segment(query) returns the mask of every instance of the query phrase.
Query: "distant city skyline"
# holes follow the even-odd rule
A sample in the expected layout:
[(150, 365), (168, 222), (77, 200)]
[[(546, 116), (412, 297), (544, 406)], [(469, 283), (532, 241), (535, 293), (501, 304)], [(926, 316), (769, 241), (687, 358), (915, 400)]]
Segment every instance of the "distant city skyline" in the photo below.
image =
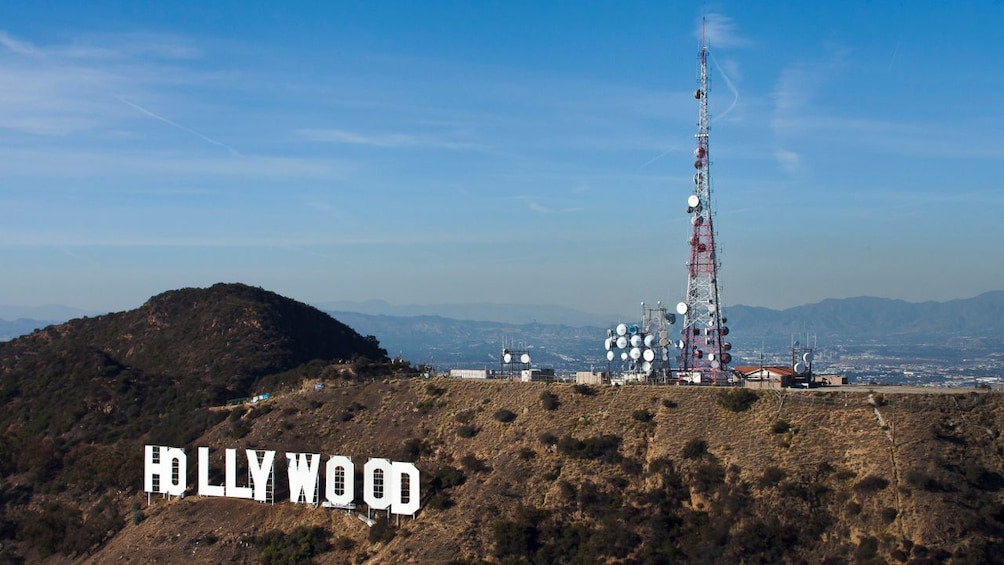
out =
[(783, 308), (854, 295), (941, 302), (1004, 288), (999, 248), (1004, 238), (1004, 112), (998, 102), (1004, 79), (999, 37), (1004, 11), (1002, 3), (820, 3), (805, 5), (698, 4), (631, 2), (602, 4), (402, 2), (364, 3), (224, 2), (11, 4), (0, 9), (0, 305), (62, 304), (90, 311), (131, 310), (156, 293), (181, 287), (244, 281), (308, 303), (380, 299), (396, 305), (473, 303), (550, 304), (601, 314), (635, 314), (641, 301), (674, 304), (685, 294), (688, 222), (697, 103), (693, 100), (702, 15), (711, 49), (711, 160), (724, 303)]

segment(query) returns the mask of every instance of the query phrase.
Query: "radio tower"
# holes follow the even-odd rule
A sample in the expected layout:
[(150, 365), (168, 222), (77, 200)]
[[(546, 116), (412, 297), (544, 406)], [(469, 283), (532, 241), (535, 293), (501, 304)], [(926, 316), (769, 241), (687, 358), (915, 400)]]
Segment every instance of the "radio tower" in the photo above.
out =
[(729, 333), (718, 289), (718, 275), (720, 266), (716, 248), (712, 208), (709, 143), (710, 124), (708, 102), (707, 46), (704, 35), (704, 24), (702, 20), (702, 34), (699, 58), (699, 88), (693, 93), (699, 104), (698, 131), (696, 135), (694, 193), (688, 197), (687, 213), (691, 215), (692, 230), (688, 268), (687, 298), (677, 305), (677, 312), (684, 317), (681, 332), (679, 366), (681, 377), (691, 382), (729, 384), (730, 344), (723, 339)]

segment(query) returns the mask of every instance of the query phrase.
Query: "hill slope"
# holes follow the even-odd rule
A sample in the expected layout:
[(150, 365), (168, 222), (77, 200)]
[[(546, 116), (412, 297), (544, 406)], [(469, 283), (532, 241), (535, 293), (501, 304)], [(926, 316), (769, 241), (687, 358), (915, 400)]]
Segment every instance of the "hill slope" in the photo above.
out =
[[(157, 501), (145, 510), (147, 521), (127, 527), (93, 556), (92, 561), (177, 561), (193, 555), (206, 562), (253, 561), (315, 527), (331, 542), (315, 547), (317, 563), (417, 563), (534, 562), (545, 563), (725, 563), (941, 561), (951, 556), (966, 562), (997, 562), (1004, 557), (1004, 478), (1000, 473), (1004, 398), (995, 394), (889, 395), (869, 405), (867, 392), (759, 394), (739, 402), (727, 400), (728, 391), (687, 387), (638, 387), (591, 389), (529, 383), (402, 380), (302, 390), (236, 416), (249, 424), (245, 436), (235, 437), (231, 423), (221, 423), (197, 441), (220, 455), (228, 447), (271, 449), (415, 461), (423, 473), (424, 508), (415, 520), (404, 519), (399, 527), (370, 529), (346, 513), (282, 502), (273, 506), (244, 501), (192, 497)], [(557, 396), (558, 408), (548, 411), (540, 398), (544, 392)], [(277, 529), (290, 535), (277, 544)]]
[(316, 309), (263, 290), (243, 285), (217, 285), (207, 289), (182, 289), (155, 296), (137, 310), (69, 321), (0, 345), (0, 523), (0, 545), (13, 538), (26, 540), (27, 546), (68, 554), (88, 548), (121, 526), (122, 498), (134, 492), (136, 473), (142, 473), (142, 461), (133, 457), (144, 441), (185, 446), (226, 415), (208, 409), (229, 399), (281, 387), (289, 371), (304, 366), (294, 379), (323, 370), (331, 360), (361, 358), (383, 361), (386, 355), (374, 337), (364, 337)]

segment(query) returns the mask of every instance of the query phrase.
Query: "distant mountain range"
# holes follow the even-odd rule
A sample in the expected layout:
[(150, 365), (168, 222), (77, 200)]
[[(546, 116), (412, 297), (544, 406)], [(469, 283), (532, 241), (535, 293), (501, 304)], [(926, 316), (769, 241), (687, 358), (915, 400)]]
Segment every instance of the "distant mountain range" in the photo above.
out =
[[(400, 356), (416, 363), (430, 363), (438, 366), (496, 364), (503, 337), (531, 351), (535, 364), (550, 366), (574, 365), (584, 368), (603, 361), (602, 341), (608, 328), (620, 321), (632, 321), (552, 306), (504, 305), (489, 303), (397, 306), (381, 301), (360, 302), (327, 302), (316, 305), (362, 334), (376, 336), (392, 356)], [(766, 346), (784, 347), (800, 335), (826, 346), (875, 342), (896, 345), (966, 343), (987, 349), (1004, 344), (1004, 291), (993, 291), (972, 298), (940, 302), (911, 303), (901, 300), (866, 297), (831, 299), (783, 310), (737, 305), (728, 308), (727, 315), (732, 343), (739, 348)], [(0, 321), (0, 339), (9, 339), (50, 323), (38, 320), (22, 319), (11, 322)], [(9, 311), (0, 306), (0, 316)]]
[(394, 305), (381, 300), (359, 301), (334, 301), (315, 304), (318, 308), (327, 311), (350, 312), (363, 314), (402, 317), (434, 316), (458, 320), (495, 322), (509, 324), (531, 324), (535, 323), (558, 324), (573, 326), (602, 326), (617, 320), (618, 316), (589, 313), (565, 307), (550, 305), (504, 304), (483, 302), (463, 304), (405, 305)]

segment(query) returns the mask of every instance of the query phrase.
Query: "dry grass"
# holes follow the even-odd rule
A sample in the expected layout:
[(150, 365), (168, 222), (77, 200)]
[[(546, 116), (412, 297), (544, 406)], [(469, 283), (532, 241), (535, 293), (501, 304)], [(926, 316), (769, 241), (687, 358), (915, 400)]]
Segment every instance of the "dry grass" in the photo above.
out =
[[(92, 559), (96, 562), (177, 562), (186, 557), (209, 561), (254, 560), (255, 550), (244, 543), (249, 535), (304, 525), (322, 525), (357, 542), (355, 548), (323, 554), (319, 562), (426, 563), (491, 557), (491, 523), (522, 505), (568, 512), (558, 484), (563, 480), (576, 484), (616, 474), (628, 480), (627, 493), (659, 485), (660, 477), (646, 472), (634, 477), (615, 465), (563, 456), (538, 439), (545, 433), (582, 439), (609, 434), (621, 437), (620, 455), (647, 469), (652, 462), (665, 457), (685, 472), (697, 465), (680, 457), (686, 443), (693, 438), (705, 439), (710, 456), (735, 475), (728, 480), (746, 482), (765, 506), (779, 501), (778, 488), (756, 486), (766, 468), (777, 467), (790, 479), (825, 481), (841, 504), (830, 510), (833, 522), (814, 548), (803, 548), (802, 555), (811, 561), (833, 552), (846, 555), (863, 536), (877, 536), (880, 557), (911, 544), (954, 551), (966, 543), (965, 534), (950, 528), (957, 507), (951, 493), (918, 491), (903, 480), (907, 470), (921, 470), (946, 477), (945, 464), (974, 463), (993, 470), (1000, 470), (1004, 400), (998, 395), (885, 395), (889, 403), (879, 409), (889, 429), (882, 429), (864, 393), (790, 394), (763, 393), (747, 412), (731, 412), (715, 401), (722, 390), (694, 387), (603, 387), (593, 397), (575, 393), (570, 385), (442, 380), (431, 382), (442, 393), (430, 394), (430, 381), (416, 379), (308, 388), (272, 401), (272, 410), (254, 420), (250, 434), (238, 441), (227, 436), (224, 422), (198, 443), (216, 448), (241, 447), (352, 456), (360, 467), (367, 457), (401, 457), (405, 440), (418, 437), (432, 448), (416, 462), (425, 475), (471, 454), (485, 463), (491, 471), (469, 474), (467, 482), (449, 492), (456, 505), (446, 510), (423, 509), (416, 520), (403, 522), (395, 538), (385, 544), (368, 544), (366, 526), (345, 514), (282, 503), (272, 506), (242, 501), (189, 498), (175, 502), (158, 501), (148, 510), (149, 518), (138, 526), (128, 526)], [(890, 486), (869, 493), (854, 489), (855, 483), (870, 475), (886, 478)], [(458, 413), (468, 413), (478, 433), (469, 439), (457, 436)], [(559, 409), (545, 410), (539, 397), (545, 389), (559, 396)], [(511, 423), (500, 422), (492, 416), (502, 408), (517, 414)], [(690, 506), (716, 504), (694, 490)], [(642, 408), (655, 415), (651, 422), (638, 421), (631, 415)], [(211, 545), (193, 543), (209, 531), (219, 540)], [(778, 418), (790, 423), (790, 430), (778, 433), (772, 429)], [(1004, 500), (999, 489), (986, 494), (999, 506)], [(352, 420), (342, 421), (339, 415), (355, 405)], [(932, 435), (932, 426), (947, 429), (942, 440)]]

